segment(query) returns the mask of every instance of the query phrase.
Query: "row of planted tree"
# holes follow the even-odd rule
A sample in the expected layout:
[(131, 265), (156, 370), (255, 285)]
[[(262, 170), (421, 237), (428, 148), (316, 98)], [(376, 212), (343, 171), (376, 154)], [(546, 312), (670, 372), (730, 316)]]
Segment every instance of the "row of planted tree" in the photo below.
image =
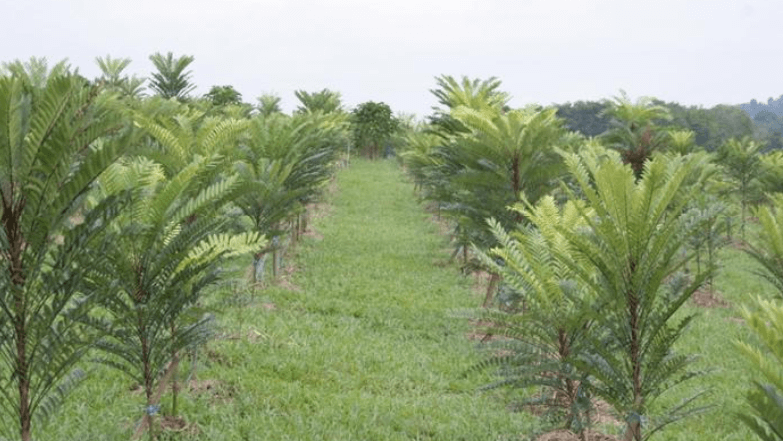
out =
[(499, 349), (476, 369), (493, 369), (501, 378), (491, 386), (540, 387), (544, 392), (530, 400), (556, 411), (564, 425), (586, 437), (596, 397), (608, 402), (626, 426), (625, 440), (645, 440), (666, 425), (704, 409), (705, 401), (699, 391), (675, 407), (661, 410), (657, 399), (673, 387), (695, 377), (692, 354), (678, 354), (672, 349), (693, 318), (679, 310), (697, 289), (712, 289), (711, 279), (717, 269), (716, 248), (732, 238), (733, 225), (739, 226), (741, 240), (745, 239), (745, 221), (751, 208), (760, 220), (758, 237), (744, 245), (782, 296), (776, 300), (759, 302), (744, 314), (759, 339), (736, 344), (762, 375), (756, 385), (749, 385), (748, 410), (741, 418), (764, 440), (783, 440), (783, 347), (783, 197), (773, 195), (783, 189), (781, 152), (764, 152), (764, 144), (751, 138), (730, 139), (712, 153), (695, 144), (693, 133), (663, 124), (671, 115), (649, 98), (633, 102), (623, 95), (605, 103), (610, 130), (591, 139), (565, 129), (554, 108), (510, 109), (499, 82), (440, 77), (434, 93), (442, 106), (411, 138), (400, 158), (414, 179), (421, 197), (454, 225), (455, 256), (461, 253), (467, 268), (484, 270), (491, 275), (485, 306), (499, 306), (481, 311), (477, 317), (488, 335), (502, 336)]
[(377, 132), (389, 129), (374, 116), (392, 120), (387, 106), (377, 102), (359, 106), (352, 117), (343, 110), (338, 94), (326, 90), (314, 93), (296, 92), (302, 106), (292, 115), (281, 114), (276, 97), (262, 96), (257, 107), (214, 98), (226, 89), (214, 89), (203, 99), (191, 99), (188, 67), (191, 57), (151, 56), (158, 70), (150, 80), (151, 97), (142, 96), (142, 80), (121, 75), (130, 60), (98, 58), (104, 76), (92, 82), (60, 63), (50, 69), (42, 59), (4, 64), (0, 72), (0, 352), (0, 436), (28, 441), (34, 432), (34, 426), (50, 414), (84, 375), (81, 369), (85, 353), (98, 354), (99, 361), (128, 375), (144, 388), (147, 409), (140, 428), (155, 436), (155, 415), (160, 414), (160, 396), (171, 384), (172, 412), (176, 416), (177, 373), (181, 352), (209, 339), (211, 316), (198, 307), (200, 295), (223, 276), (219, 260), (234, 255), (253, 256), (255, 282), (265, 276), (264, 263), (270, 255), (275, 273), (278, 253), (306, 228), (308, 207), (316, 201), (353, 144), (365, 146), (369, 155), (377, 149)]

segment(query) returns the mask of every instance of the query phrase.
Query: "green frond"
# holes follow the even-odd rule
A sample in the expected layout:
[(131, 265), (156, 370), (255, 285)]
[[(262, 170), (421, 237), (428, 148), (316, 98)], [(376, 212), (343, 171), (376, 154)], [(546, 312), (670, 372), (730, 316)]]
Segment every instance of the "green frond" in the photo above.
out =
[(780, 336), (783, 335), (783, 308), (779, 301), (771, 301), (757, 298), (754, 310), (744, 306), (741, 312), (749, 327), (758, 339), (757, 342), (737, 341), (736, 345), (754, 371), (760, 375), (750, 388), (747, 398), (751, 411), (740, 415), (741, 420), (764, 440), (778, 441), (783, 439), (783, 367), (783, 347)]
[(223, 233), (210, 235), (192, 249), (188, 256), (188, 259), (197, 260), (212, 260), (218, 257), (227, 257), (255, 252), (265, 247), (267, 242), (266, 238), (256, 232), (247, 232), (239, 234), (231, 234)]

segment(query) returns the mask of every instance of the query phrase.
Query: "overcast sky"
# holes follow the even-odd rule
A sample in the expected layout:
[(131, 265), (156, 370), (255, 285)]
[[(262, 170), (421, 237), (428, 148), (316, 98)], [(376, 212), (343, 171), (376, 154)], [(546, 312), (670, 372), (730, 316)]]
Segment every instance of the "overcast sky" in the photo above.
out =
[(348, 107), (367, 101), (386, 101), (395, 111), (427, 115), (436, 101), (429, 91), (435, 85), (434, 77), (442, 74), (483, 78), (498, 77), (512, 97), (512, 106), (610, 98), (623, 88), (633, 97), (650, 96), (691, 105), (733, 104), (783, 95), (783, 0), (514, 0), (407, 0), (383, 1), (361, 0), (0, 0), (0, 62), (45, 55), (51, 64), (67, 57), (89, 79), (98, 76), (95, 56), (131, 57), (129, 72), (146, 77), (153, 68), (147, 56), (157, 51), (196, 56), (191, 66), (197, 94), (206, 93), (212, 85), (233, 85), (248, 103), (266, 91), (281, 95), (285, 111), (296, 107), (295, 89), (314, 91), (327, 88), (341, 92)]

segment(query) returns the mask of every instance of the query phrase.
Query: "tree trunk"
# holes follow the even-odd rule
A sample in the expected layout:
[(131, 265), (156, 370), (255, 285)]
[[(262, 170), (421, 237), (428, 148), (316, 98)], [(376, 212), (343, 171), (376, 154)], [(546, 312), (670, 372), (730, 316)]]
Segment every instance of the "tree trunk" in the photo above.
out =
[(146, 400), (145, 416), (142, 422), (142, 427), (146, 426), (151, 440), (155, 440), (154, 425), (154, 410), (155, 403), (153, 403), (153, 389), (154, 381), (151, 364), (150, 355), (150, 351), (146, 335), (146, 325), (142, 309), (137, 313), (138, 327), (142, 349), (142, 358), (145, 396)]
[[(170, 367), (172, 369), (171, 376), (172, 408), (172, 416), (176, 417), (178, 413), (177, 405), (178, 393), (178, 366), (179, 358), (178, 354), (176, 350), (172, 350), (171, 357), (172, 355), (172, 359)], [(174, 322), (171, 325), (171, 337), (173, 341), (176, 337), (176, 328)]]
[(710, 269), (714, 267), (714, 255), (715, 239), (714, 235), (715, 229), (715, 223), (716, 219), (712, 219), (710, 222), (708, 231), (707, 240), (707, 254), (709, 269), (708, 267), (708, 271), (707, 281), (709, 288), (709, 292), (712, 293), (713, 291), (713, 273), (715, 272)]
[[(641, 356), (641, 342), (639, 316), (639, 300), (634, 292), (630, 292), (625, 295), (627, 295), (629, 319), (630, 331), (630, 347), (629, 347), (632, 371), (633, 393), (633, 411), (638, 413), (643, 403), (642, 389)], [(641, 440), (641, 429), (639, 421), (627, 421), (627, 428), (625, 436), (625, 440)], [(631, 265), (631, 272), (633, 272), (635, 265)]]
[[(513, 201), (517, 201), (521, 200), (520, 194), (521, 190), (521, 186), (520, 159), (518, 155), (514, 155), (512, 162), (512, 189), (514, 193)], [(515, 215), (516, 222), (521, 222), (523, 219), (522, 214), (517, 212)]]
[(641, 432), (641, 427), (640, 422), (636, 421), (634, 422), (628, 422), (626, 427), (626, 431), (624, 435), (624, 441), (642, 441)]
[(2, 222), (9, 245), (9, 265), (12, 293), (14, 300), (13, 322), (16, 353), (16, 361), (14, 371), (19, 396), (18, 409), (20, 437), (24, 441), (29, 441), (31, 437), (31, 413), (30, 392), (29, 361), (27, 351), (27, 304), (24, 289), (26, 280), (22, 261), (25, 241), (22, 236), (19, 222), (25, 202), (21, 202), (15, 207), (4, 204)]
[(485, 299), (482, 307), (485, 308), (489, 307), (493, 299), (496, 288), (500, 279), (500, 275), (493, 273), (490, 276)]
[[(23, 316), (17, 318), (15, 333), (17, 354), (17, 364), (15, 373), (18, 379), (20, 436), (23, 441), (29, 441), (31, 438), (31, 422), (30, 399), (29, 395), (30, 385), (28, 361), (26, 354), (26, 324)], [(17, 300), (17, 306), (20, 301)]]
[(746, 227), (746, 200), (745, 191), (743, 188), (743, 193), (741, 196), (741, 223), (740, 228), (741, 236), (741, 240), (745, 243), (746, 237), (745, 231)]
[(263, 281), (265, 265), (265, 261), (266, 255), (265, 253), (254, 253), (253, 268), (253, 284), (255, 285)]

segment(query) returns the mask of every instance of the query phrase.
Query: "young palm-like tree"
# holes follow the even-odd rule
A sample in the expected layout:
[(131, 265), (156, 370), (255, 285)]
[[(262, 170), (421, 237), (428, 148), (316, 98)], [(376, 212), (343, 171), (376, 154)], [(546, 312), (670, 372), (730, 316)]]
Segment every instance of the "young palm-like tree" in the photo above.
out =
[[(564, 171), (561, 157), (556, 150), (568, 144), (568, 134), (562, 127), (561, 121), (555, 116), (555, 109), (541, 111), (527, 110), (510, 111), (505, 114), (489, 110), (481, 111), (461, 106), (452, 111), (453, 118), (469, 131), (436, 152), (446, 184), (436, 196), (443, 205), (444, 214), (455, 219), (459, 233), (457, 237), (459, 246), (465, 249), (472, 243), (485, 250), (496, 243), (484, 220), (493, 216), (505, 229), (512, 229), (516, 223), (523, 221), (523, 214), (505, 209), (525, 198), (533, 204), (554, 188)], [(485, 304), (489, 303), (497, 276), (493, 275)]]
[(734, 184), (732, 193), (736, 193), (740, 200), (741, 211), (740, 228), (742, 239), (745, 240), (745, 230), (747, 210), (750, 204), (761, 199), (761, 194), (763, 164), (761, 155), (764, 144), (747, 137), (740, 139), (731, 138), (719, 148), (716, 161), (724, 166), (727, 174)]
[(762, 266), (763, 271), (757, 273), (774, 286), (783, 301), (783, 194), (775, 194), (771, 197), (771, 205), (757, 208), (754, 212), (759, 219), (760, 229), (745, 251)]
[(195, 58), (192, 56), (182, 56), (175, 59), (172, 52), (168, 52), (165, 56), (159, 53), (155, 53), (149, 57), (158, 72), (152, 73), (150, 80), (150, 88), (162, 97), (166, 99), (175, 98), (179, 100), (185, 99), (196, 87), (191, 80), (192, 71), (185, 71)]
[(668, 150), (675, 153), (683, 155), (691, 153), (697, 148), (695, 141), (695, 132), (688, 130), (670, 130), (668, 133), (669, 140), (668, 141)]
[(506, 105), (510, 97), (507, 93), (498, 90), (501, 84), (501, 81), (493, 77), (486, 80), (472, 79), (464, 76), (459, 82), (452, 76), (443, 75), (435, 79), (439, 87), (430, 91), (438, 100), (439, 103), (449, 109), (453, 109), (460, 106), (468, 107), (479, 111), (489, 108), (500, 110)]
[[(163, 165), (169, 176), (175, 174), (196, 157), (208, 157), (221, 154), (228, 164), (232, 155), (232, 148), (236, 146), (240, 138), (246, 133), (248, 122), (244, 120), (214, 116), (207, 116), (201, 111), (189, 108), (183, 107), (166, 111), (159, 115), (148, 115), (142, 112), (136, 112), (134, 118), (137, 124), (150, 134), (155, 141), (138, 152)], [(221, 171), (219, 167), (216, 172)]]
[(100, 180), (99, 192), (108, 195), (131, 192), (130, 209), (109, 225), (102, 239), (113, 246), (104, 251), (102, 262), (91, 269), (90, 280), (93, 290), (100, 292), (99, 309), (86, 322), (100, 332), (101, 339), (94, 345), (106, 355), (100, 361), (123, 372), (143, 386), (147, 410), (143, 424), (154, 438), (152, 419), (159, 409), (155, 388), (164, 371), (171, 372), (173, 396), (172, 413), (176, 415), (176, 373), (179, 351), (204, 341), (208, 316), (187, 317), (206, 286), (217, 280), (216, 260), (231, 253), (246, 252), (262, 247), (265, 241), (258, 233), (245, 233), (233, 236), (223, 233), (227, 220), (218, 213), (219, 208), (236, 195), (237, 186), (234, 177), (204, 185), (216, 164), (214, 158), (197, 158), (168, 179), (162, 166), (144, 158), (135, 158), (110, 166)]
[(594, 156), (569, 154), (565, 160), (591, 212), (583, 211), (580, 216), (589, 227), (589, 231), (564, 227), (560, 230), (570, 243), (573, 256), (561, 256), (583, 285), (587, 285), (596, 300), (594, 321), (601, 331), (593, 334), (592, 354), (580, 360), (579, 367), (593, 376), (592, 389), (612, 406), (626, 421), (625, 439), (638, 441), (648, 438), (665, 425), (693, 413), (689, 406), (698, 394), (672, 409), (655, 424), (647, 423), (650, 406), (661, 394), (692, 376), (687, 369), (692, 357), (674, 352), (673, 347), (693, 316), (675, 319), (674, 315), (706, 278), (708, 270), (689, 280), (677, 274), (691, 256), (682, 254), (682, 245), (701, 225), (685, 213), (686, 203), (699, 186), (686, 184), (687, 180), (702, 174), (705, 156), (660, 156), (645, 163), (644, 172), (638, 181), (633, 169), (616, 161), (598, 159)]
[(620, 152), (624, 162), (631, 165), (638, 180), (644, 169), (644, 164), (650, 159), (653, 152), (666, 145), (669, 141), (669, 134), (656, 125), (661, 121), (671, 120), (671, 116), (667, 108), (654, 104), (653, 99), (648, 97), (640, 98), (636, 103), (632, 102), (626, 93), (622, 92), (620, 96), (608, 101), (604, 115), (609, 116), (611, 128), (602, 136), (609, 146), (615, 148)]
[(104, 57), (97, 57), (96, 62), (100, 69), (102, 74), (98, 81), (102, 81), (109, 90), (118, 91), (124, 96), (135, 98), (139, 98), (143, 93), (144, 88), (143, 83), (147, 80), (134, 76), (129, 77), (122, 72), (131, 64), (131, 58), (112, 58), (109, 54)]
[(257, 100), (258, 101), (257, 108), (260, 114), (264, 116), (268, 116), (277, 113), (282, 113), (282, 110), (280, 106), (281, 98), (274, 94), (265, 94), (258, 97)]
[(757, 299), (756, 310), (744, 308), (742, 314), (748, 326), (758, 338), (757, 342), (741, 341), (737, 343), (741, 352), (759, 375), (747, 395), (747, 399), (750, 409), (745, 413), (740, 414), (740, 419), (757, 434), (762, 441), (783, 441), (783, 346), (780, 339), (783, 334), (783, 306), (780, 302)]
[(541, 396), (531, 399), (529, 403), (563, 411), (562, 418), (566, 428), (580, 432), (583, 440), (588, 425), (591, 406), (587, 376), (576, 368), (576, 361), (587, 354), (590, 347), (588, 336), (592, 330), (589, 315), (591, 299), (585, 285), (578, 283), (571, 269), (561, 259), (572, 254), (569, 243), (558, 229), (586, 227), (574, 202), (570, 202), (561, 210), (552, 197), (547, 195), (537, 206), (524, 209), (521, 204), (513, 208), (531, 221), (531, 225), (521, 226), (508, 233), (496, 222), (489, 222), (499, 245), (488, 252), (476, 251), (486, 266), (502, 276), (506, 283), (524, 297), (526, 307), (523, 313), (511, 313), (488, 309), (483, 309), (477, 313), (478, 320), (486, 325), (488, 334), (504, 337), (493, 349), (494, 355), (475, 367), (480, 369), (496, 368), (500, 380), (488, 387), (512, 386), (517, 387), (539, 386), (544, 390)]
[[(308, 203), (312, 202), (331, 175), (331, 164), (335, 157), (337, 150), (331, 141), (335, 136), (332, 132), (342, 130), (342, 126), (330, 124), (328, 116), (303, 115), (292, 118), (282, 115), (274, 115), (267, 117), (259, 116), (252, 121), (249, 130), (249, 137), (239, 150), (235, 168), (239, 176), (248, 189), (233, 202), (253, 221), (255, 230), (272, 238), (281, 236), (288, 231), (285, 221), (302, 212)], [(273, 244), (272, 250), (259, 250), (255, 257), (255, 281), (260, 281), (262, 264), (266, 251), (273, 251), (273, 273), (277, 274), (276, 261), (277, 247)]]
[(114, 108), (113, 98), (85, 85), (84, 79), (71, 75), (54, 74), (31, 82), (26, 75), (0, 76), (0, 227), (0, 383), (0, 433), (27, 441), (31, 439), (33, 421), (47, 415), (81, 375), (72, 370), (84, 352), (87, 342), (75, 321), (89, 309), (89, 292), (82, 283), (87, 266), (100, 259), (100, 254), (85, 254), (86, 244), (104, 227), (120, 207), (118, 200), (103, 200), (85, 215), (85, 221), (76, 227), (69, 227), (69, 218), (75, 215), (82, 196), (99, 174), (119, 156), (123, 138), (120, 132), (124, 124)]
[(758, 299), (754, 309), (744, 308), (743, 312), (746, 322), (757, 338), (755, 341), (745, 340), (738, 343), (742, 353), (751, 364), (754, 371), (761, 374), (759, 380), (755, 381), (747, 396), (748, 403), (751, 409), (739, 417), (764, 441), (783, 441), (783, 345), (780, 344), (783, 333), (783, 234), (783, 194), (778, 193), (771, 196), (771, 205), (754, 209), (754, 214), (759, 217), (760, 228), (745, 251), (763, 267), (758, 274), (775, 287), (779, 298), (772, 300)]
[(459, 133), (464, 133), (467, 129), (451, 116), (451, 111), (461, 106), (467, 107), (479, 111), (503, 112), (510, 98), (508, 94), (499, 90), (501, 81), (493, 77), (486, 80), (463, 78), (458, 82), (454, 77), (445, 75), (435, 78), (439, 88), (429, 90), (444, 108), (433, 107), (435, 114), (430, 118), (433, 132), (447, 139)]
[(319, 111), (323, 113), (338, 113), (343, 111), (341, 96), (339, 92), (332, 91), (328, 89), (310, 93), (302, 90), (295, 91), (295, 96), (301, 102), (297, 108), (296, 113), (311, 113)]
[(46, 59), (42, 58), (31, 57), (28, 61), (24, 62), (20, 60), (16, 60), (12, 62), (4, 62), (0, 70), (0, 74), (5, 74), (24, 79), (30, 86), (40, 89), (45, 87), (49, 78), (62, 76), (71, 73), (71, 68), (66, 59), (59, 62), (50, 68)]

